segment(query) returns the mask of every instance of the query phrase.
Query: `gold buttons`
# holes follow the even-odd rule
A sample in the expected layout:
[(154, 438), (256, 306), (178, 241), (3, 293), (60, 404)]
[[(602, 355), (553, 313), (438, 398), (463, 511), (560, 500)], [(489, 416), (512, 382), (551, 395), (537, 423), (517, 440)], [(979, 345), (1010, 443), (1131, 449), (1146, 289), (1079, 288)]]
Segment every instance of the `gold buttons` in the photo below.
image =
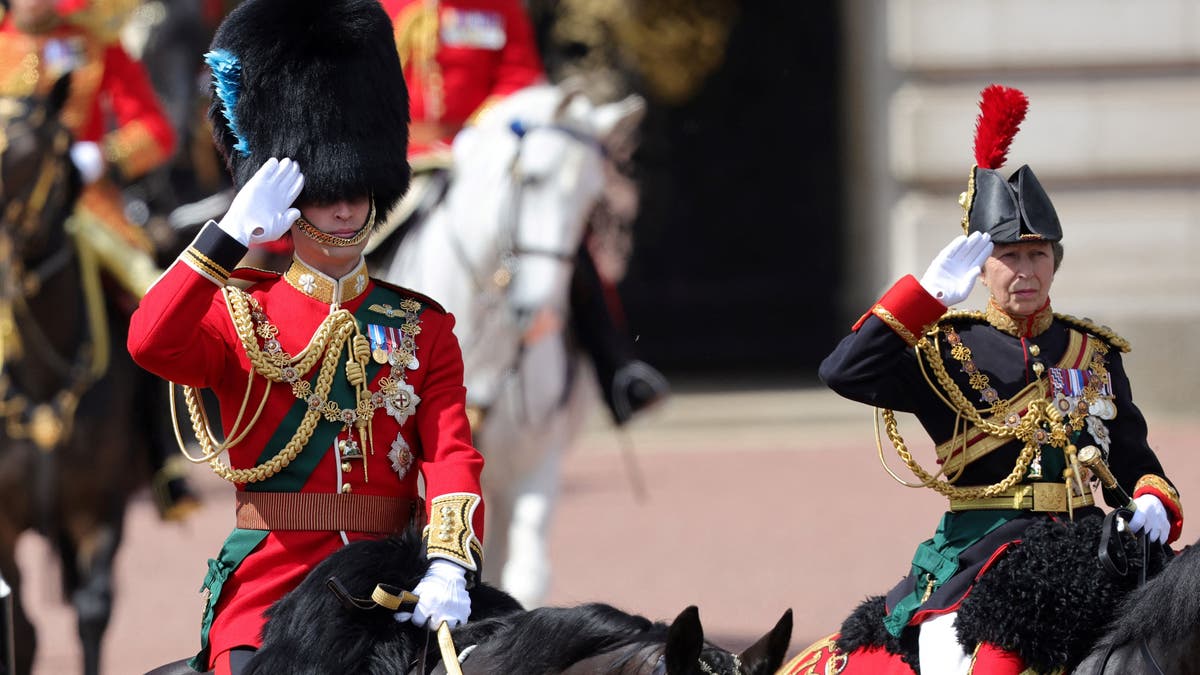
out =
[(353, 467), (351, 463), (347, 461), (342, 463), (341, 467), (343, 472), (350, 472)]
[(1045, 371), (1045, 367), (1042, 363), (1038, 362), (1032, 365), (1032, 368), (1035, 374), (1039, 376)]
[(1034, 343), (1029, 346), (1029, 353), (1035, 357), (1040, 355), (1040, 347)]
[(344, 483), (341, 487), (340, 492), (344, 494), (352, 492), (352, 487), (350, 483)]
[(443, 505), (440, 509), (440, 513), (442, 520), (439, 527), (438, 538), (443, 542), (449, 542), (453, 540), (453, 534), (455, 527), (454, 520), (454, 515), (455, 511), (453, 507), (448, 505)]

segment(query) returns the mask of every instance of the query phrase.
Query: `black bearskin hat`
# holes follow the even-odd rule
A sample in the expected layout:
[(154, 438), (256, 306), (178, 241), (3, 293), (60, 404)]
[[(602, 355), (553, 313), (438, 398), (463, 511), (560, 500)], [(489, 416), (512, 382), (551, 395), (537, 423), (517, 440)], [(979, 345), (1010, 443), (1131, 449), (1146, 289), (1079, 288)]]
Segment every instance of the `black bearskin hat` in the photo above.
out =
[(994, 243), (1012, 243), (1022, 241), (1060, 241), (1062, 237), (1061, 225), (1053, 205), (1032, 170), (1024, 165), (1006, 179), (998, 170), (1004, 164), (1009, 146), (1028, 108), (1028, 100), (1020, 90), (993, 84), (983, 90), (975, 138), (975, 164), (972, 168), (967, 192), (959, 199), (964, 209), (963, 226), (965, 232), (982, 232), (990, 234)]
[(322, 203), (372, 194), (379, 212), (386, 213), (407, 190), (410, 172), (407, 160), (408, 98), (390, 21), (378, 0), (245, 0), (230, 13), (218, 29), (206, 59), (212, 70), (212, 101), (209, 112), (214, 138), (238, 189), (243, 186), (269, 157), (290, 157), (297, 162), (306, 180), (300, 200)]

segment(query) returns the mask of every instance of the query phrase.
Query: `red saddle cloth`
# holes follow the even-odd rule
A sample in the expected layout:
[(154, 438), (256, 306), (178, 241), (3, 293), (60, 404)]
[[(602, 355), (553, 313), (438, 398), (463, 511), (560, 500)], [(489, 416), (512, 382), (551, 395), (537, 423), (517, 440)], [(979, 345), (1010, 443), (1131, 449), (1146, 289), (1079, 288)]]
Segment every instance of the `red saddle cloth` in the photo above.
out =
[(783, 666), (777, 675), (824, 675), (828, 674), (849, 675), (914, 675), (914, 671), (896, 655), (891, 654), (882, 648), (861, 649), (849, 654), (840, 651), (835, 643), (840, 634), (834, 633), (812, 644)]

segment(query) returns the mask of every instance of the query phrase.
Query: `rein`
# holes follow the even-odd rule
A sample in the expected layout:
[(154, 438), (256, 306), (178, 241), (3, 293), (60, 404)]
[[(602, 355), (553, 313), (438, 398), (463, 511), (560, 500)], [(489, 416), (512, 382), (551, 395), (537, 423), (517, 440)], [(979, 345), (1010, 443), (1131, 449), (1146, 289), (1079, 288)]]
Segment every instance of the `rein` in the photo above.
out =
[[(1124, 529), (1122, 521), (1127, 522), (1132, 516), (1132, 511), (1125, 508), (1118, 508), (1105, 515), (1099, 548), (1099, 559), (1106, 571), (1119, 578), (1128, 575), (1128, 561), (1123, 545), (1117, 540), (1118, 555), (1114, 557), (1110, 552), (1113, 540), (1119, 538)], [(1141, 552), (1142, 564), (1139, 572), (1138, 587), (1146, 586), (1147, 578), (1149, 543), (1146, 537), (1144, 535), (1135, 537)], [(1157, 675), (1165, 675), (1163, 668), (1159, 665), (1149, 647), (1148, 638), (1142, 638), (1139, 642), (1139, 652), (1144, 660), (1151, 666)], [(1110, 643), (1106, 648), (1096, 673), (1103, 674), (1117, 646), (1115, 643)]]

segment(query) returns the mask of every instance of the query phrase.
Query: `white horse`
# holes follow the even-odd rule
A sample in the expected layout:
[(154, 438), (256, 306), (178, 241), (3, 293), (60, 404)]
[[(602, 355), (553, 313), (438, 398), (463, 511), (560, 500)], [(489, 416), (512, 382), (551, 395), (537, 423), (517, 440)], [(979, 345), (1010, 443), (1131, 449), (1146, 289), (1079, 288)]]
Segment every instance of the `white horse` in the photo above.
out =
[(597, 400), (595, 381), (567, 332), (568, 291), (574, 264), (589, 214), (605, 187), (606, 142), (629, 132), (641, 119), (643, 104), (638, 97), (596, 107), (582, 96), (548, 84), (517, 91), (494, 106), (474, 125), (460, 132), (453, 143), (453, 168), (446, 196), (419, 222), (411, 223), (392, 259), (373, 261), (378, 277), (432, 296), (457, 317), (456, 333), (463, 347), (468, 405), (484, 412), (475, 428), (475, 441), (486, 460), (482, 482), (486, 504), (485, 577), (499, 584), (529, 608), (541, 603), (550, 579), (546, 535), (558, 491), (560, 460)]

